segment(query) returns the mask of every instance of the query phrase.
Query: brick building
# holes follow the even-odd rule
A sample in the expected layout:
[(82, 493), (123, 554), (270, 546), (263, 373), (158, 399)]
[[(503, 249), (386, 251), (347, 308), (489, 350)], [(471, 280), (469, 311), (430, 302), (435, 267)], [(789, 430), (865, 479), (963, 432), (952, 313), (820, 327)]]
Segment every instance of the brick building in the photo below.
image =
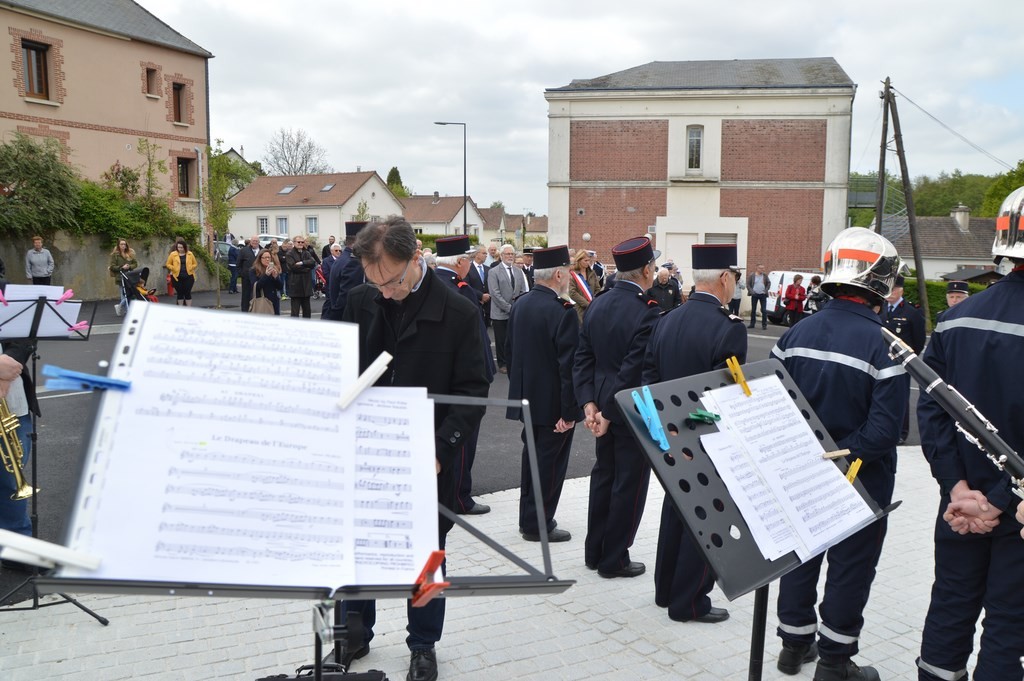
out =
[(6, 0), (0, 4), (0, 20), (5, 22), (9, 73), (0, 83), (0, 139), (7, 140), (16, 132), (59, 140), (64, 158), (85, 177), (96, 180), (116, 162), (136, 169), (145, 161), (136, 148), (141, 137), (160, 147), (156, 160), (165, 162), (168, 173), (162, 176), (162, 192), (178, 212), (198, 222), (200, 167), (196, 149), (203, 153), (202, 177), (206, 176), (205, 151), (209, 143), (208, 88), (208, 61), (213, 55), (180, 34), (131, 0)]
[(659, 249), (688, 272), (691, 243), (737, 243), (741, 267), (763, 262), (771, 269), (805, 269), (819, 267), (824, 246), (845, 226), (852, 106), (856, 86), (833, 58), (684, 62), (655, 62), (545, 91), (549, 107), (549, 242), (588, 247), (606, 255), (614, 244), (632, 235), (651, 233)]

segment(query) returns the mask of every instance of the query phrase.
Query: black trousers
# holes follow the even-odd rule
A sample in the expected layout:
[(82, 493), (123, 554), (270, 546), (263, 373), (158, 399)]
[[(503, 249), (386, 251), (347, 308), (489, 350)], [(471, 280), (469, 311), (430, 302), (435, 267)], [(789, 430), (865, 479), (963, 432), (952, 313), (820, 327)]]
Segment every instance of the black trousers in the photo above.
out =
[[(540, 496), (543, 508), (547, 533), (555, 528), (554, 518), (564, 483), (575, 429), (562, 433), (554, 432), (552, 425), (534, 425), (532, 429), (536, 448), (540, 481)], [(519, 528), (524, 533), (539, 533), (533, 486), (526, 445), (526, 431), (524, 426), (521, 435), (524, 445), (522, 452), (521, 481), (521, 489), (519, 513)]]
[(611, 424), (608, 433), (596, 439), (596, 461), (591, 473), (587, 532), (584, 551), (586, 564), (608, 572), (625, 568), (630, 562), (629, 549), (632, 545), (644, 511), (651, 470), (648, 460), (626, 426)]
[(472, 499), (472, 467), (474, 463), (478, 442), (480, 427), (478, 423), (471, 433), (466, 436), (459, 461), (459, 470), (457, 474), (457, 489), (456, 508), (457, 512), (465, 512), (474, 506), (476, 501)]
[(767, 294), (756, 295), (751, 295), (751, 317), (750, 326), (753, 327), (756, 325), (757, 310), (759, 303), (761, 308), (762, 323), (762, 327), (766, 328), (768, 322), (766, 308)]
[(716, 577), (680, 516), (670, 497), (666, 495), (662, 510), (655, 570), (655, 601), (658, 606), (667, 608), (670, 619), (678, 621), (688, 621), (707, 614), (712, 606), (708, 596), (714, 585)]
[(32, 285), (51, 285), (51, 276), (42, 277), (38, 277), (34, 276), (32, 278)]
[(507, 334), (508, 323), (508, 319), (502, 320), (492, 319), (492, 326), (494, 333), (496, 359), (498, 368), (507, 368), (507, 363), (505, 353), (505, 346)]
[(299, 317), (301, 312), (302, 318), (311, 318), (311, 305), (309, 296), (291, 296), (289, 298), (291, 305), (291, 312), (290, 316), (295, 317)]

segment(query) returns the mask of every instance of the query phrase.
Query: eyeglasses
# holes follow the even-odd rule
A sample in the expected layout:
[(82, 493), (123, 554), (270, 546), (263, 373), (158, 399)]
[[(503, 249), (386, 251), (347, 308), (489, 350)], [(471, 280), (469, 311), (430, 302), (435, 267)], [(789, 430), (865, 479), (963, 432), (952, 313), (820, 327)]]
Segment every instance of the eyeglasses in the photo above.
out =
[(394, 289), (401, 286), (404, 282), (414, 261), (415, 260), (410, 260), (398, 281), (394, 280), (386, 283), (378, 284), (373, 282), (368, 279), (366, 281), (367, 285), (378, 290), (389, 289), (393, 290)]

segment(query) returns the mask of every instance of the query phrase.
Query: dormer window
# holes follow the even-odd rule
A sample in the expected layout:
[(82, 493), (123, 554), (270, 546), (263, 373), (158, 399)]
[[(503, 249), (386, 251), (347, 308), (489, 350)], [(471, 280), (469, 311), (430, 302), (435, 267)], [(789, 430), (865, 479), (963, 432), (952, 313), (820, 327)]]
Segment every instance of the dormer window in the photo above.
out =
[(277, 194), (285, 195), (289, 194), (298, 186), (293, 184), (294, 185), (287, 185), (282, 188)]
[(329, 191), (335, 187), (335, 183), (329, 183), (331, 184), (327, 184), (319, 191), (324, 192), (325, 192)]

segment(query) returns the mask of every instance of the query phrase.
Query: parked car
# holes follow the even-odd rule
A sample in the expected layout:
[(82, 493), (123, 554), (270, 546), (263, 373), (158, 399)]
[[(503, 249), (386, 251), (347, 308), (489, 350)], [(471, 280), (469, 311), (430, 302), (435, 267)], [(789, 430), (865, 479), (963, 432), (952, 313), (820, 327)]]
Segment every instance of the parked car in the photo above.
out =
[(794, 276), (798, 274), (803, 277), (802, 285), (806, 288), (814, 274), (810, 272), (786, 271), (770, 271), (769, 276), (770, 283), (766, 305), (767, 317), (772, 323), (782, 324), (785, 308), (781, 303), (787, 287), (792, 283)]
[(279, 245), (283, 243), (285, 240), (290, 239), (290, 236), (286, 234), (284, 235), (275, 235), (266, 234), (262, 235), (259, 235), (259, 243), (262, 248), (266, 248), (270, 243), (272, 239), (276, 239)]
[(228, 242), (216, 241), (214, 244), (214, 259), (218, 262), (227, 262), (229, 250), (231, 245)]

